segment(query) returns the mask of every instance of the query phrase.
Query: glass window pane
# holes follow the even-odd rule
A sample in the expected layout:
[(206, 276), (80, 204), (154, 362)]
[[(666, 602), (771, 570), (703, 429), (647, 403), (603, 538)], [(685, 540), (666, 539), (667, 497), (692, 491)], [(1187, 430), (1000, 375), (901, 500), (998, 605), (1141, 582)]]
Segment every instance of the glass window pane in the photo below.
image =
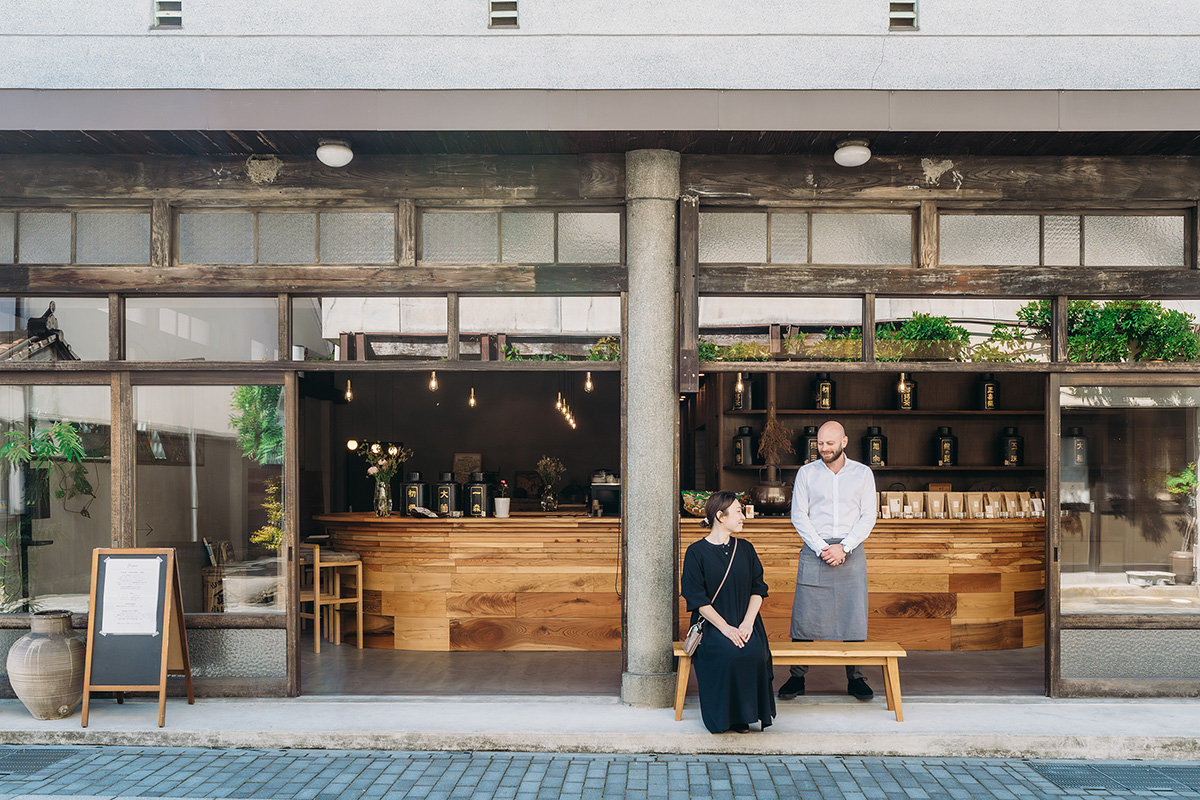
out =
[(188, 360), (215, 360), (219, 361), (274, 360), (278, 358), (278, 302), (272, 298), (129, 298), (126, 304), (126, 343), (128, 359), (165, 361)]
[(365, 332), (364, 342), (372, 359), (403, 358), (445, 358), (448, 354), (447, 327), (447, 299), (443, 297), (325, 297), (321, 298), (297, 298), (293, 300), (293, 360), (318, 359), (353, 359), (357, 354), (341, 353), (340, 346), (342, 334)]
[(1091, 266), (1184, 266), (1184, 218), (1180, 216), (1085, 216), (1084, 221), (1084, 262)]
[(1049, 360), (1049, 305), (1043, 302), (1015, 299), (991, 300), (956, 298), (877, 298), (876, 303), (876, 358), (880, 361), (970, 361), (987, 363), (1042, 362)]
[(320, 263), (349, 264), (391, 264), (396, 262), (395, 239), (395, 215), (390, 212), (323, 212), (320, 216)]
[(620, 213), (560, 213), (558, 217), (559, 227), (559, 263), (576, 264), (588, 263), (601, 264), (621, 263), (620, 240)]
[(551, 360), (584, 359), (600, 339), (620, 336), (620, 298), (605, 296), (581, 297), (507, 297), (463, 297), (460, 301), (460, 329), (465, 336), (461, 344), (463, 354), (477, 356), (479, 352), (479, 334), (506, 334), (509, 357), (515, 360), (524, 359)]
[(1038, 265), (1039, 253), (1039, 220), (1037, 216), (997, 215), (949, 215), (939, 216), (940, 237), (939, 262), (946, 265), (988, 266), (995, 265)]
[(804, 213), (771, 213), (770, 218), (771, 263), (802, 264), (808, 262), (808, 215)]
[(1044, 239), (1043, 250), (1044, 264), (1050, 266), (1080, 266), (1080, 216), (1045, 216), (1044, 221)]
[(78, 360), (108, 360), (108, 300), (102, 297), (60, 297), (56, 298), (0, 297), (0, 330), (17, 332), (14, 341), (0, 346), (0, 362), (48, 362)]
[(767, 214), (760, 213), (701, 212), (699, 232), (699, 262), (704, 263), (766, 263)]
[(71, 262), (71, 214), (67, 212), (21, 212), (17, 215), (19, 219), (18, 256), (19, 263), (30, 264), (67, 264)]
[(498, 259), (498, 215), (494, 213), (467, 213), (423, 212), (422, 217), (422, 261), (430, 263), (469, 264), (474, 263), (496, 263)]
[[(94, 548), (111, 546), (111, 518), (108, 492), (111, 487), (110, 442), (110, 389), (106, 386), (0, 386), (0, 430), (39, 437), (56, 425), (69, 425), (80, 439), (85, 458), (75, 463), (58, 457), (46, 464), (13, 467), (8, 461), (0, 461), (0, 535), (3, 539), (0, 562), (0, 613), (53, 609), (82, 613), (88, 610), (91, 552)], [(38, 547), (21, 547), (22, 536), (39, 543)]]
[(12, 213), (0, 213), (0, 264), (10, 264), (14, 263), (15, 254), (14, 250), (15, 240), (15, 221), (16, 215)]
[(232, 613), (283, 613), (283, 573), (279, 547), (283, 537), (282, 502), (282, 469), (285, 422), (281, 386), (136, 386), (133, 391), (136, 462), (136, 546), (176, 548), (185, 612)]
[(182, 212), (179, 216), (179, 261), (186, 264), (251, 264), (254, 258), (254, 227), (253, 214), (243, 212), (225, 213)]
[(539, 264), (554, 263), (554, 215), (550, 213), (505, 213), (501, 215), (502, 253), (501, 259), (503, 263), (528, 263)]
[(813, 213), (812, 218), (812, 259), (815, 264), (875, 264), (906, 265), (912, 263), (912, 216), (905, 214), (831, 214)]
[(1195, 465), (1200, 439), (1200, 388), (1192, 386), (1063, 387), (1060, 393), (1063, 430), (1061, 470), (1061, 613), (1069, 614), (1200, 616), (1200, 598), (1195, 583), (1197, 491)]
[(310, 264), (316, 261), (316, 215), (311, 213), (258, 213), (259, 239), (258, 262), (264, 264)]
[(76, 262), (82, 264), (144, 264), (150, 261), (150, 215), (146, 213), (102, 213), (78, 212), (76, 218)]
[[(747, 361), (785, 358), (799, 360), (857, 361), (861, 359), (862, 333), (862, 301), (850, 298), (791, 297), (750, 297), (706, 296), (700, 298), (699, 320), (701, 339), (701, 360)], [(780, 339), (774, 350), (770, 337), (770, 327), (773, 323), (780, 325)]]

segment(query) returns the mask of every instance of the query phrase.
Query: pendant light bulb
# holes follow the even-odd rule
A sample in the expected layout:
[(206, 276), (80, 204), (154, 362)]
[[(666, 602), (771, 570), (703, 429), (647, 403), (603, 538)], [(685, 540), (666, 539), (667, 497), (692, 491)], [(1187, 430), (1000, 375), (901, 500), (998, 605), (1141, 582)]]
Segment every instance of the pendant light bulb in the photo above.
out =
[(906, 373), (902, 372), (900, 375), (899, 383), (897, 388), (899, 392), (904, 392), (907, 388)]
[(742, 373), (738, 371), (735, 389), (739, 393), (744, 391), (744, 384), (742, 378)]
[(594, 387), (591, 377), (590, 371), (586, 373), (586, 377), (584, 386), (585, 392), (592, 392)]
[(347, 402), (353, 401), (353, 389), (352, 391), (351, 381), (347, 379), (345, 392), (344, 393), (344, 397)]
[(430, 391), (437, 391), (438, 387), (438, 382), (436, 376), (436, 371), (431, 371), (431, 375), (428, 386)]
[(556, 409), (561, 411), (564, 407), (564, 404), (562, 398), (561, 392), (559, 392), (558, 397), (556, 401)]
[(470, 391), (470, 395), (468, 403), (471, 408), (476, 407), (476, 400), (473, 386)]
[(359, 442), (353, 439), (349, 439), (346, 443), (347, 449), (352, 452), (358, 450), (359, 446)]

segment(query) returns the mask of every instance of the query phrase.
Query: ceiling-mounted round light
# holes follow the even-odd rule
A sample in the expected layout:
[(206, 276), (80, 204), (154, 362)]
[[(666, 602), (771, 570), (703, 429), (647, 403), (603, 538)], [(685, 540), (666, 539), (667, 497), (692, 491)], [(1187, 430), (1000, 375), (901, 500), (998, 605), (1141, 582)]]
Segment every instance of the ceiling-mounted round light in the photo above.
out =
[(847, 139), (839, 142), (837, 149), (834, 154), (834, 161), (842, 167), (855, 167), (863, 165), (870, 159), (871, 155), (867, 140), (859, 139)]
[(353, 158), (354, 154), (348, 142), (342, 139), (320, 139), (316, 154), (321, 163), (333, 168), (339, 168), (348, 164)]

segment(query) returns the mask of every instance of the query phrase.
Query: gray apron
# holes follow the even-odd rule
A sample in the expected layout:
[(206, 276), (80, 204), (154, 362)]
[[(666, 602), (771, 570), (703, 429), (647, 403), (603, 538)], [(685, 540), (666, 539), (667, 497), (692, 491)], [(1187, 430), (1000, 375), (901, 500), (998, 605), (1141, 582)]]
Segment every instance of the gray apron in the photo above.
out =
[[(865, 640), (867, 636), (867, 582), (865, 556), (862, 544), (850, 554), (842, 565), (831, 566), (824, 562), (817, 553), (805, 545), (800, 552), (790, 634), (793, 639), (841, 641)], [(827, 544), (841, 543), (841, 539), (827, 538)]]

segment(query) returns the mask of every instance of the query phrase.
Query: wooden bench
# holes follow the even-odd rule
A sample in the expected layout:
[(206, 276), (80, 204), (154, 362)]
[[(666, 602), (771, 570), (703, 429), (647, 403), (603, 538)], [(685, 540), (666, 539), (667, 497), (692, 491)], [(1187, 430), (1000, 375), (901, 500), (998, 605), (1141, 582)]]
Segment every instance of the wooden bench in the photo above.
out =
[[(888, 710), (893, 710), (897, 721), (903, 721), (898, 659), (906, 656), (906, 651), (895, 642), (842, 642), (817, 641), (813, 642), (772, 642), (770, 646), (774, 665), (850, 665), (882, 666)], [(677, 686), (674, 709), (676, 721), (682, 720), (682, 711), (691, 670), (691, 657), (683, 653), (682, 643), (677, 641), (674, 645), (674, 655), (679, 658)]]

